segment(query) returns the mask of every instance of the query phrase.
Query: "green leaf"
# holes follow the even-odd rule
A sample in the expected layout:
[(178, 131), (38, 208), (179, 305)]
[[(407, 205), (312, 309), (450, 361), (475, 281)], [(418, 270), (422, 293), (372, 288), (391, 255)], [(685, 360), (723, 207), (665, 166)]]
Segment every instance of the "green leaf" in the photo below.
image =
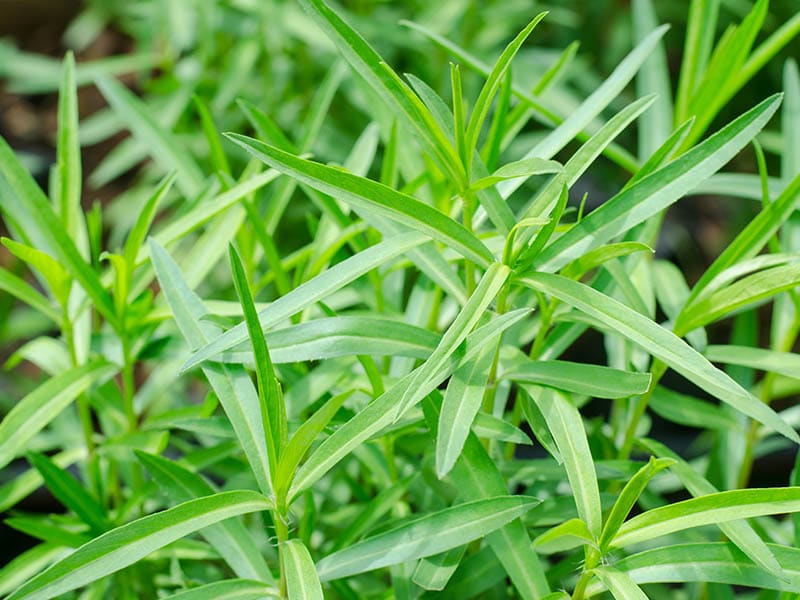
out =
[(414, 371), (414, 377), (401, 398), (395, 417), (396, 420), (424, 397), (422, 390), (426, 389), (428, 380), (436, 374), (445, 364), (477, 323), (504, 284), (511, 271), (508, 267), (500, 263), (494, 263), (487, 270), (461, 311), (442, 337), (437, 347), (427, 360), (419, 368)]
[(460, 454), (484, 395), (485, 389), (494, 352), (494, 348), (488, 347), (468, 362), (464, 362), (455, 370), (448, 383), (443, 402), (437, 428), (435, 461), (437, 474), (440, 479), (449, 473)]
[[(536, 499), (520, 496), (502, 496), (463, 503), (422, 517), (381, 534), (374, 536), (327, 556), (316, 565), (321, 580), (335, 579), (439, 553), (479, 538), (519, 517), (539, 503)], [(441, 531), (447, 531), (447, 536), (442, 536)]]
[[(657, 97), (651, 109), (643, 115), (639, 125), (638, 136), (639, 159), (642, 163), (656, 153), (659, 148), (668, 138), (672, 129), (672, 118), (673, 112), (670, 75), (663, 41), (661, 39), (636, 75), (636, 91), (639, 98), (655, 93)], [(633, 31), (637, 42), (642, 42), (645, 32), (653, 31), (659, 26), (652, 0), (635, 0), (632, 4)]]
[[(338, 316), (312, 320), (282, 329), (273, 330), (266, 334), (272, 360), (276, 364), (321, 360), (338, 357), (362, 355), (407, 356), (422, 359), (427, 358), (439, 343), (439, 335), (426, 329), (387, 318), (367, 316)], [(254, 357), (250, 349), (240, 346), (236, 349), (226, 351), (219, 357), (222, 362), (243, 363), (252, 363)]]
[[(317, 447), (298, 471), (289, 494), (291, 500), (301, 491), (309, 487), (358, 445), (394, 421), (400, 399), (415, 379), (418, 371), (413, 371), (404, 377), (338, 429)], [(466, 340), (466, 350), (460, 359), (467, 362), (484, 347), (491, 344), (508, 328), (528, 314), (526, 309), (507, 313), (476, 329)], [(432, 377), (427, 377), (425, 387), (414, 390), (421, 400), (449, 375), (449, 368), (443, 368)]]
[(601, 505), (594, 463), (587, 439), (580, 413), (572, 404), (558, 393), (540, 397), (538, 405), (561, 455), (577, 508), (579, 517), (583, 520), (593, 537), (598, 537), (602, 526)]
[(400, 120), (401, 124), (413, 132), (425, 150), (436, 159), (439, 167), (457, 181), (463, 178), (457, 153), (422, 103), (388, 66), (371, 46), (334, 11), (329, 8), (322, 0), (300, 0), (301, 5), (334, 44), (356, 74), (364, 79)]
[(412, 579), (415, 584), (426, 590), (439, 591), (444, 589), (453, 574), (458, 567), (466, 550), (466, 546), (460, 546), (434, 556), (420, 559), (414, 571)]
[(145, 203), (127, 237), (123, 249), (123, 256), (131, 272), (137, 263), (137, 258), (143, 246), (145, 238), (155, 216), (159, 203), (163, 200), (170, 190), (177, 176), (174, 172), (165, 176)]
[(266, 597), (279, 597), (278, 591), (262, 582), (243, 579), (236, 579), (216, 582), (189, 589), (166, 597), (162, 600), (262, 600)]
[(678, 158), (607, 201), (543, 250), (533, 265), (540, 270), (554, 271), (591, 250), (626, 232), (633, 226), (658, 213), (688, 193), (699, 183), (706, 179), (729, 161), (762, 129), (776, 111), (780, 103), (780, 95), (774, 95), (735, 120), (707, 140)]
[[(261, 490), (269, 495), (273, 492), (272, 485), (269, 454), (262, 419), (261, 404), (248, 374), (243, 367), (236, 365), (211, 364), (203, 367), (203, 371), (223, 406), (226, 414), (231, 423)], [(205, 344), (218, 330), (215, 326), (200, 320), (207, 312), (201, 301), (188, 287), (178, 267), (163, 248), (151, 237), (150, 250), (154, 268), (162, 291), (174, 315), (177, 324), (191, 349)]]
[(714, 367), (702, 355), (680, 340), (677, 336), (619, 302), (583, 284), (555, 275), (544, 273), (536, 273), (519, 279), (521, 283), (551, 295), (583, 312), (602, 326), (632, 341), (694, 383), (741, 412), (755, 419), (794, 441), (800, 443), (800, 437), (773, 410), (747, 392), (726, 374)]
[[(781, 567), (775, 557), (755, 530), (745, 521), (739, 520), (719, 524), (720, 528), (726, 536), (742, 550), (751, 560), (779, 578), (784, 579)], [(671, 470), (694, 497), (717, 493), (718, 489), (697, 473), (695, 469), (680, 457), (665, 446), (656, 441), (648, 439), (637, 442), (642, 446), (655, 455), (671, 459), (675, 463), (671, 465)]]
[[(490, 554), (497, 558), (508, 575), (520, 597), (526, 600), (535, 600), (550, 592), (544, 569), (535, 552), (530, 552), (531, 541), (523, 522), (518, 519), (487, 535), (486, 541), (491, 550)], [(508, 493), (508, 485), (498, 468), (474, 434), (469, 434), (464, 444), (464, 448), (451, 473), (450, 477), (463, 500), (483, 499)], [(429, 431), (433, 432), (436, 428), (439, 419), (440, 407), (430, 396), (422, 403)], [(476, 587), (473, 582), (466, 588), (471, 591)]]
[(104, 362), (93, 362), (72, 369), (49, 379), (17, 402), (0, 423), (0, 469), (26, 449), (27, 443), (56, 417), (78, 396), (85, 391), (95, 382), (107, 379), (117, 372), (117, 367)]
[(197, 113), (200, 118), (201, 126), (209, 148), (210, 161), (215, 171), (224, 175), (231, 176), (231, 170), (226, 156), (222, 147), (222, 142), (210, 111), (208, 107), (196, 93), (192, 98)]
[(522, 430), (503, 419), (484, 412), (478, 412), (472, 424), (472, 430), (479, 438), (483, 438), (516, 444), (531, 445), (531, 440)]
[(734, 544), (723, 542), (674, 545), (647, 550), (624, 558), (615, 564), (615, 568), (626, 573), (637, 584), (660, 583), (714, 582), (749, 587), (784, 590), (800, 594), (800, 550), (774, 544), (767, 544), (769, 550), (775, 554), (788, 583), (782, 582), (772, 574), (756, 566)]
[(75, 62), (72, 52), (68, 52), (64, 58), (62, 79), (59, 91), (57, 149), (57, 168), (59, 184), (57, 210), (65, 231), (75, 240), (78, 249), (84, 258), (88, 258), (88, 239), (81, 206), (82, 172), (81, 166), (80, 143), (78, 137), (78, 104), (75, 80)]
[(0, 238), (0, 242), (15, 256), (28, 264), (41, 274), (47, 284), (54, 299), (63, 306), (67, 303), (71, 285), (71, 279), (66, 270), (52, 257), (46, 253), (33, 247), (16, 242), (8, 238)]
[(566, 521), (554, 527), (539, 535), (533, 542), (533, 549), (542, 554), (551, 554), (565, 552), (574, 548), (585, 545), (592, 547), (596, 545), (596, 539), (589, 530), (585, 522), (581, 519), (575, 518)]
[(651, 457), (647, 464), (643, 467), (625, 484), (605, 522), (598, 544), (603, 551), (614, 537), (652, 478), (660, 471), (676, 463), (672, 458), (662, 458), (658, 459)]
[(598, 398), (622, 398), (643, 393), (648, 389), (651, 379), (650, 374), (629, 372), (598, 365), (561, 361), (534, 361), (528, 360), (504, 373), (503, 377), (515, 381), (540, 385)]
[(563, 167), (559, 162), (532, 157), (508, 163), (499, 168), (490, 175), (479, 179), (470, 184), (470, 189), (474, 191), (478, 191), (502, 181), (522, 177), (526, 179), (534, 175), (559, 173), (563, 171)]
[(85, 262), (72, 239), (66, 231), (47, 198), (4, 139), (0, 136), (0, 184), (0, 209), (21, 237), (24, 242), (43, 252), (52, 253), (58, 262), (78, 280), (94, 303), (94, 307), (113, 325), (117, 325), (113, 304), (95, 271)]
[(110, 531), (92, 540), (16, 590), (7, 600), (37, 599), (46, 600), (68, 592), (104, 577), (138, 561), (152, 552), (207, 526), (231, 517), (272, 508), (272, 504), (263, 495), (248, 491), (231, 491), (189, 501), (170, 509), (144, 517)]
[(47, 457), (38, 453), (32, 452), (28, 454), (28, 461), (39, 471), (45, 484), (54, 497), (66, 507), (71, 510), (97, 534), (112, 528), (102, 506), (90, 495), (79, 481), (67, 471), (57, 465)]
[(709, 361), (742, 366), (758, 370), (766, 371), (792, 378), (796, 378), (800, 372), (800, 354), (770, 350), (745, 346), (729, 345), (709, 345), (703, 353)]
[[(277, 178), (280, 174), (273, 169), (248, 178), (224, 192), (208, 200), (199, 202), (188, 212), (176, 218), (153, 236), (160, 245), (166, 246), (181, 239), (196, 229), (233, 206), (250, 194), (256, 191)], [(149, 250), (148, 246), (143, 246), (138, 253), (136, 260), (137, 265), (143, 263), (149, 256)]]
[(275, 473), (283, 448), (287, 442), (288, 432), (286, 412), (281, 391), (275, 373), (264, 334), (260, 326), (254, 300), (241, 259), (232, 244), (229, 248), (230, 261), (234, 284), (242, 307), (247, 328), (254, 354), (262, 425), (266, 438), (271, 473)]
[(630, 578), (627, 574), (616, 569), (608, 567), (593, 568), (593, 573), (606, 587), (612, 594), (616, 600), (647, 600), (647, 596), (644, 593)]
[(301, 541), (296, 539), (284, 542), (280, 547), (282, 558), (282, 564), (285, 572), (288, 600), (323, 600), (322, 588), (309, 552)]
[(0, 569), (0, 594), (5, 596), (44, 569), (53, 562), (70, 551), (62, 546), (46, 543), (41, 543), (28, 550), (21, 553)]
[[(733, 412), (723, 410), (718, 405), (667, 389), (658, 385), (650, 397), (649, 406), (657, 415), (674, 423), (690, 427), (701, 427), (705, 429), (728, 430), (735, 431), (741, 429), (741, 424)], [(706, 354), (706, 358), (710, 361), (714, 360)]]
[(689, 102), (698, 84), (704, 73), (712, 50), (720, 4), (720, 0), (692, 0), (689, 10), (687, 29), (684, 44), (684, 48), (677, 93), (675, 111), (675, 123), (683, 122), (690, 116), (690, 109)]
[(796, 208), (800, 199), (800, 174), (796, 174), (781, 194), (774, 201), (769, 204), (752, 220), (747, 225), (725, 249), (706, 271), (695, 285), (686, 302), (683, 312), (689, 311), (695, 301), (710, 283), (716, 279), (720, 274), (744, 260), (757, 256), (768, 242), (775, 234)]
[(608, 547), (621, 548), (690, 528), (727, 522), (733, 520), (800, 511), (800, 487), (788, 487), (786, 488), (757, 488), (719, 492), (653, 509), (634, 517), (623, 524)]
[(351, 390), (332, 397), (309, 418), (305, 420), (293, 435), (286, 446), (277, 468), (275, 479), (276, 496), (284, 499), (300, 462), (317, 437), (328, 424), (342, 405), (352, 394)]
[[(563, 188), (572, 186), (587, 169), (594, 163), (596, 159), (623, 130), (652, 105), (655, 99), (652, 95), (636, 100), (617, 113), (583, 144), (564, 165), (564, 172), (561, 178), (555, 177), (545, 187), (523, 210), (523, 214), (527, 217), (548, 215), (552, 214), (560, 219), (560, 214), (557, 210), (553, 213), (551, 208), (560, 204), (560, 196), (564, 193)], [(549, 237), (541, 242), (535, 242), (537, 254)], [(530, 236), (524, 236), (522, 241), (527, 242)], [(502, 197), (508, 197), (503, 192)]]
[(479, 239), (460, 224), (438, 210), (410, 196), (377, 182), (350, 173), (341, 169), (306, 160), (249, 137), (236, 134), (226, 134), (230, 139), (270, 166), (321, 192), (328, 194), (352, 206), (373, 212), (421, 232), (455, 250), (478, 265), (486, 267), (493, 261), (493, 255)]
[(3, 268), (0, 268), (0, 289), (16, 298), (49, 318), (55, 323), (60, 323), (61, 316), (50, 304), (47, 298), (39, 292), (24, 280)]
[(176, 171), (177, 175), (177, 184), (183, 194), (191, 198), (197, 195), (202, 189), (204, 178), (203, 173), (185, 147), (170, 133), (156, 123), (146, 105), (121, 84), (115, 80), (106, 76), (102, 76), (97, 78), (97, 86), (111, 106), (121, 117), (135, 137), (145, 146), (160, 165)]
[(773, 296), (781, 292), (795, 288), (800, 282), (800, 265), (795, 264), (769, 268), (745, 277), (726, 287), (695, 301), (691, 306), (682, 312), (674, 327), (676, 334), (681, 335), (721, 318), (741, 307)]
[(514, 57), (533, 30), (546, 15), (546, 11), (537, 15), (505, 48), (496, 62), (482, 88), (476, 101), (466, 127), (465, 138), (465, 151), (464, 156), (469, 160), (475, 151), (482, 126), (494, 98), (506, 73), (510, 67)]
[(562, 269), (561, 274), (566, 277), (577, 279), (584, 275), (587, 272), (608, 262), (618, 258), (642, 251), (654, 253), (652, 248), (640, 242), (619, 242), (621, 243), (609, 244), (591, 250), (568, 264)]
[[(324, 299), (327, 295), (340, 289), (371, 270), (395, 258), (425, 242), (425, 237), (415, 232), (402, 234), (371, 247), (341, 262), (286, 294), (259, 312), (259, 320), (264, 331), (320, 300)], [(187, 370), (248, 339), (247, 329), (245, 323), (240, 323), (193, 353), (184, 365), (183, 370)]]
[[(229, 519), (205, 528), (200, 532), (219, 553), (238, 577), (258, 580), (274, 584), (273, 577), (250, 533), (238, 519)], [(137, 458), (147, 469), (158, 484), (174, 502), (180, 503), (200, 497), (212, 495), (217, 491), (198, 474), (192, 472), (178, 464), (158, 456), (136, 451)]]

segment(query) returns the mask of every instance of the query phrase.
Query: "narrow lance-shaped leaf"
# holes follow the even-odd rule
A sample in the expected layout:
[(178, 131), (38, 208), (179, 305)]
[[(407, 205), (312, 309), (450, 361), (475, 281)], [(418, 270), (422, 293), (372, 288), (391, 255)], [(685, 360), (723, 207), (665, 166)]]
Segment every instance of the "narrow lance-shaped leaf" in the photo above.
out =
[[(266, 494), (272, 494), (272, 486), (269, 453), (266, 442), (259, 399), (248, 374), (242, 366), (212, 364), (204, 367), (203, 371), (219, 399), (231, 423), (260, 488)], [(207, 312), (200, 299), (190, 290), (177, 266), (164, 249), (151, 237), (150, 251), (157, 278), (180, 330), (190, 347), (195, 348), (207, 343), (209, 337), (219, 330), (214, 325), (200, 320)]]
[(777, 514), (791, 513), (800, 511), (800, 487), (788, 487), (786, 488), (758, 488), (720, 492), (653, 509), (634, 517), (622, 525), (610, 545), (613, 549), (624, 547), (690, 528), (747, 518)]
[(504, 76), (510, 67), (512, 61), (524, 42), (541, 20), (548, 14), (544, 12), (537, 15), (506, 47), (496, 62), (481, 90), (467, 124), (465, 138), (465, 156), (469, 159), (475, 150), (482, 125)]
[(725, 249), (706, 271), (695, 285), (686, 301), (683, 312), (689, 311), (694, 303), (709, 284), (717, 278), (720, 274), (744, 259), (751, 258), (758, 254), (794, 211), (800, 201), (800, 172), (788, 184), (780, 196), (768, 205), (753, 219), (747, 225)]
[(482, 316), (505, 282), (510, 272), (508, 267), (500, 263), (494, 263), (489, 267), (473, 293), (456, 318), (442, 337), (437, 347), (428, 359), (414, 373), (414, 378), (403, 395), (396, 412), (395, 419), (400, 418), (406, 410), (418, 402), (424, 395), (421, 390), (425, 389), (428, 379), (435, 375), (443, 366), (459, 345), (467, 336)]
[(229, 251), (234, 284), (243, 309), (245, 320), (255, 359), (259, 400), (264, 431), (266, 436), (266, 442), (269, 449), (270, 465), (271, 472), (275, 473), (282, 450), (287, 440), (287, 430), (286, 412), (280, 387), (276, 377), (264, 334), (260, 326), (254, 301), (242, 262), (232, 244)]
[(621, 398), (643, 393), (648, 389), (651, 378), (649, 374), (629, 372), (602, 366), (564, 361), (527, 361), (504, 373), (502, 377), (517, 381), (551, 387), (574, 393), (583, 394), (598, 398)]
[(488, 378), (490, 365), (493, 355), (493, 348), (488, 347), (471, 360), (460, 365), (451, 377), (446, 390), (438, 423), (436, 438), (436, 472), (440, 479), (449, 473), (460, 454), (482, 400)]
[(764, 126), (777, 110), (780, 103), (780, 94), (767, 99), (728, 125), (704, 142), (622, 192), (591, 213), (575, 226), (544, 249), (534, 264), (539, 270), (554, 271), (588, 251), (605, 243), (667, 207), (686, 194), (733, 158)]
[(459, 223), (432, 207), (410, 196), (370, 179), (359, 177), (341, 169), (328, 166), (301, 158), (254, 139), (237, 134), (227, 134), (230, 139), (270, 166), (322, 192), (330, 195), (354, 207), (366, 209), (401, 223), (423, 233), (453, 249), (480, 266), (488, 266), (493, 260), (492, 254), (480, 240)]
[(162, 600), (264, 600), (264, 598), (280, 597), (277, 589), (266, 585), (262, 582), (243, 579), (233, 579), (204, 585), (167, 596)]
[(87, 390), (90, 385), (113, 375), (118, 369), (113, 365), (102, 362), (93, 362), (72, 369), (49, 379), (19, 401), (8, 413), (0, 424), (0, 468), (6, 465), (24, 450), (29, 440), (42, 430), (70, 404), (79, 395)]
[[(518, 519), (487, 535), (486, 540), (491, 552), (499, 561), (512, 582), (518, 595), (525, 600), (534, 600), (547, 595), (550, 591), (543, 566), (535, 552), (531, 552), (531, 541), (523, 522)], [(451, 473), (450, 477), (463, 500), (473, 500), (495, 496), (507, 493), (508, 485), (499, 470), (475, 435), (470, 433), (465, 441), (464, 448)], [(436, 429), (440, 412), (440, 406), (435, 399), (435, 395), (431, 395), (422, 403), (428, 428), (431, 432)]]
[(742, 388), (725, 373), (715, 368), (699, 353), (671, 332), (619, 302), (586, 285), (559, 276), (546, 273), (535, 273), (519, 279), (521, 283), (551, 295), (585, 313), (603, 327), (632, 341), (699, 386), (741, 412), (759, 421), (793, 441), (800, 443), (800, 437), (774, 411)]
[[(593, 164), (595, 160), (621, 132), (625, 130), (634, 120), (650, 107), (655, 100), (654, 96), (648, 96), (634, 101), (616, 114), (610, 119), (577, 150), (565, 164), (563, 176), (553, 178), (535, 198), (522, 210), (525, 217), (551, 215), (560, 215), (553, 207), (560, 205), (563, 186), (571, 187), (586, 170)], [(534, 243), (537, 252), (528, 254), (535, 257), (545, 244), (537, 239)], [(521, 236), (520, 243), (526, 243), (530, 238), (530, 233)]]
[[(653, 93), (658, 96), (652, 108), (641, 118), (638, 135), (640, 162), (644, 162), (656, 152), (659, 147), (669, 136), (672, 129), (672, 108), (670, 76), (663, 41), (660, 40), (636, 76), (637, 95), (641, 97)], [(656, 29), (658, 23), (652, 0), (635, 0), (632, 4), (633, 30), (638, 41), (642, 40), (644, 33)]]
[(606, 520), (599, 541), (599, 547), (603, 550), (615, 535), (651, 479), (660, 471), (676, 462), (670, 458), (655, 459), (652, 456), (648, 463), (639, 470), (625, 485)]
[(0, 185), (0, 209), (27, 243), (33, 243), (37, 249), (48, 252), (52, 252), (61, 264), (81, 285), (94, 302), (94, 306), (113, 326), (117, 326), (115, 310), (109, 294), (103, 286), (97, 274), (84, 260), (72, 239), (67, 233), (47, 198), (4, 139), (0, 136), (0, 183), (5, 182), (6, 185)]
[[(760, 536), (749, 523), (742, 519), (718, 524), (724, 534), (744, 552), (752, 561), (780, 579), (785, 579), (783, 570), (773, 554)], [(718, 489), (703, 477), (690, 465), (679, 456), (660, 443), (650, 439), (645, 439), (637, 442), (655, 455), (668, 458), (674, 461), (671, 470), (691, 494), (696, 497), (717, 493)]]
[(61, 315), (50, 304), (48, 300), (38, 291), (23, 279), (4, 269), (0, 268), (0, 289), (28, 305), (49, 318), (55, 323), (60, 323)]
[(282, 563), (285, 572), (288, 600), (323, 600), (323, 595), (321, 585), (315, 569), (314, 564), (306, 547), (300, 540), (294, 539), (284, 542), (279, 549), (283, 558)]
[[(273, 577), (250, 533), (238, 519), (231, 519), (205, 528), (200, 532), (220, 554), (237, 576), (274, 583)], [(136, 456), (147, 469), (159, 485), (174, 502), (181, 503), (198, 497), (209, 496), (217, 491), (199, 475), (190, 471), (182, 466), (159, 456), (136, 451)]]
[(61, 85), (59, 90), (58, 117), (57, 165), (59, 186), (58, 195), (58, 212), (65, 230), (76, 242), (76, 246), (83, 257), (88, 259), (88, 239), (81, 208), (82, 172), (80, 150), (80, 143), (78, 137), (78, 110), (77, 91), (75, 83), (75, 62), (73, 52), (68, 52), (64, 59)]
[[(525, 154), (525, 158), (536, 156), (543, 158), (551, 158), (588, 125), (628, 84), (651, 53), (667, 30), (668, 26), (661, 26), (652, 32), (631, 51), (613, 72), (577, 110), (573, 111), (569, 117), (533, 148)], [(518, 180), (513, 180), (499, 185), (502, 197), (507, 198), (524, 182)]]
[(347, 391), (330, 399), (298, 428), (289, 441), (279, 463), (275, 478), (276, 496), (280, 499), (285, 497), (300, 462), (317, 437), (328, 424), (345, 401), (353, 392)]
[(616, 600), (647, 600), (647, 597), (638, 585), (632, 581), (628, 575), (623, 572), (607, 567), (601, 567), (593, 570), (593, 572), (612, 594)]
[[(290, 499), (311, 485), (356, 447), (368, 438), (393, 422), (400, 399), (418, 373), (414, 371), (407, 375), (339, 428), (316, 449), (298, 471), (289, 494)], [(479, 328), (466, 339), (467, 350), (461, 360), (467, 361), (486, 345), (490, 344), (509, 327), (525, 316), (528, 311), (524, 309), (507, 313)], [(446, 368), (439, 371), (435, 377), (428, 378), (425, 387), (418, 391), (425, 392), (421, 398), (435, 388), (450, 373)]]
[(165, 176), (145, 203), (126, 239), (123, 251), (123, 256), (131, 271), (136, 265), (138, 255), (143, 246), (145, 238), (155, 216), (159, 203), (163, 200), (170, 190), (177, 176), (175, 172)]
[(594, 462), (586, 436), (581, 415), (573, 405), (559, 394), (548, 394), (538, 405), (562, 457), (579, 515), (593, 536), (599, 536), (602, 524), (601, 507)]
[(30, 453), (28, 457), (30, 462), (41, 474), (45, 484), (52, 494), (65, 506), (71, 510), (83, 520), (96, 533), (100, 533), (110, 528), (111, 525), (103, 509), (95, 498), (91, 496), (76, 478), (67, 471), (58, 466), (46, 456), (38, 453)]
[(231, 517), (272, 508), (272, 504), (262, 495), (249, 491), (231, 491), (189, 501), (170, 509), (144, 517), (110, 531), (92, 540), (16, 590), (7, 600), (46, 600), (63, 594), (104, 577), (138, 561), (152, 552), (207, 526)]
[(438, 166), (457, 180), (461, 177), (458, 155), (422, 104), (368, 43), (337, 14), (321, 0), (300, 0), (303, 7), (331, 40), (355, 72), (364, 77), (369, 85), (401, 120), (402, 125), (412, 131), (428, 153), (437, 160)]
[[(345, 356), (367, 355), (404, 356), (426, 359), (437, 346), (439, 339), (437, 334), (426, 329), (391, 319), (365, 316), (343, 316), (315, 319), (281, 329), (272, 330), (265, 335), (273, 364), (300, 362)], [(243, 363), (253, 363), (253, 350), (240, 345), (237, 349), (225, 351), (219, 358), (222, 362)]]
[[(326, 557), (317, 564), (317, 572), (322, 580), (335, 579), (439, 553), (479, 538), (519, 517), (539, 503), (536, 499), (520, 496), (502, 496), (464, 503), (430, 514), (386, 532), (366, 539)], [(442, 531), (447, 531), (447, 535), (442, 535)]]
[(800, 284), (800, 265), (794, 264), (766, 269), (743, 278), (727, 287), (717, 291), (694, 303), (691, 311), (683, 311), (673, 327), (677, 335), (682, 335), (725, 316), (738, 308), (773, 296), (781, 292), (793, 289)]
[[(749, 587), (788, 591), (800, 594), (800, 549), (768, 543), (767, 548), (777, 557), (782, 575), (787, 581), (782, 581), (771, 573), (760, 568), (733, 544), (724, 542), (710, 543), (692, 543), (655, 548), (626, 557), (615, 564), (615, 568), (626, 573), (637, 584), (664, 583), (710, 582)], [(586, 594), (594, 594), (595, 588), (590, 585)]]
[[(416, 232), (403, 233), (369, 248), (345, 260), (301, 285), (259, 312), (259, 319), (263, 331), (268, 329), (346, 285), (371, 270), (399, 256), (426, 241), (424, 236)], [(229, 330), (195, 352), (187, 361), (182, 369), (186, 370), (214, 356), (247, 340), (248, 336), (245, 323), (241, 323)]]

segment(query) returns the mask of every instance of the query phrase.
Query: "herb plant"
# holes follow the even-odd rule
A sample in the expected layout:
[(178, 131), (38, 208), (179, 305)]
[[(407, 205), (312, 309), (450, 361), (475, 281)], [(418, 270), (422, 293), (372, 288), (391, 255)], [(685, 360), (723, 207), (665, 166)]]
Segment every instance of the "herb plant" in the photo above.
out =
[[(717, 38), (720, 1), (691, 0), (677, 78), (667, 67), (664, 35), (650, 0), (632, 2), (633, 48), (582, 100), (568, 84), (578, 53), (574, 44), (531, 73), (513, 67), (551, 17), (542, 11), (488, 63), (426, 23), (407, 20), (396, 37), (452, 59), (444, 86), (399, 73), (350, 25), (351, 16), (321, 0), (300, 0), (296, 4), (198, 3), (195, 13), (176, 2), (163, 27), (191, 21), (154, 54), (147, 51), (154, 34), (139, 21), (164, 3), (145, 3), (130, 22), (140, 48), (129, 57), (77, 64), (69, 54), (60, 65), (3, 46), (31, 71), (4, 67), (9, 85), (27, 93), (58, 89), (57, 154), (44, 192), (21, 155), (0, 139), (0, 208), (8, 235), (0, 278), (14, 392), (0, 424), (0, 507), (7, 525), (39, 541), (0, 570), (0, 592), (12, 600), (58, 598), (457, 598), (793, 598), (800, 593), (800, 519), (800, 468), (777, 488), (750, 485), (757, 458), (797, 452), (799, 357), (793, 352), (800, 329), (800, 220), (800, 77), (794, 60), (784, 61), (781, 93), (729, 116), (738, 94), (796, 37), (800, 14), (761, 35), (771, 13), (762, 0)], [(666, 211), (677, 202), (696, 202), (700, 193), (760, 203), (760, 208), (697, 279), (654, 250), (664, 239)], [(113, 181), (148, 156), (153, 159), (118, 199), (84, 210), (81, 147), (124, 129), (130, 132), (89, 177), (92, 186)], [(292, 94), (285, 68), (263, 39), (297, 58), (309, 47), (314, 94)], [(594, 172), (625, 174), (608, 198), (575, 197), (578, 185)], [(110, 108), (78, 123), (77, 88), (95, 81)], [(46, 515), (24, 510), (26, 498), (43, 485), (66, 512)], [(165, 74), (143, 76), (140, 98), (113, 77), (120, 72), (155, 67)], [(663, 422), (699, 432), (688, 451), (661, 435)], [(121, 8), (91, 2), (71, 33)], [(260, 99), (269, 88), (288, 97), (285, 107), (265, 111)], [(599, 361), (575, 360), (581, 344), (602, 344)], [(274, 39), (249, 29), (248, 10), (255, 11)], [(369, 121), (352, 140), (353, 108)], [(757, 173), (735, 172), (744, 156), (754, 157)], [(325, 36), (298, 36), (313, 23)], [(231, 27), (252, 34), (235, 43)]]

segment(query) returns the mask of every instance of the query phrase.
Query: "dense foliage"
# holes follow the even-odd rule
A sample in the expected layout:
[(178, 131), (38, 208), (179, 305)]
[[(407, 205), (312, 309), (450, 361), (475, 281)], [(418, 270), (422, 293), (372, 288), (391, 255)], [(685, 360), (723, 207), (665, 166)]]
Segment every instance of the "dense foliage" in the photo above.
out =
[[(57, 60), (1, 44), (0, 69), (7, 92), (32, 97), (58, 93), (55, 164), (0, 141), (0, 207), (5, 233), (0, 271), (0, 332), (7, 370), (0, 393), (0, 507), (6, 526), (36, 541), (0, 570), (0, 593), (11, 598), (398, 598), (793, 598), (800, 593), (800, 518), (800, 468), (796, 468), (800, 358), (793, 350), (800, 332), (800, 76), (793, 54), (800, 21), (792, 2), (691, 0), (685, 14), (644, 0), (594, 3), (584, 21), (577, 1), (536, 15), (528, 2), (351, 3), (337, 8), (324, 1), (89, 2), (63, 36), (78, 54), (109, 27), (130, 36), (133, 52), (89, 61)], [(707, 262), (681, 243), (693, 226), (672, 216), (679, 205), (733, 206), (731, 219)], [(78, 92), (95, 85), (109, 106), (79, 120)], [(126, 132), (89, 174), (81, 151)], [(752, 483), (755, 465), (790, 457), (763, 488)], [(595, 10), (603, 6), (612, 35), (598, 40)], [(36, 512), (32, 499), (43, 486), (50, 494), (49, 513)], [(572, 42), (580, 31), (591, 38), (587, 52)], [(97, 189), (114, 190), (112, 200), (94, 201)]]

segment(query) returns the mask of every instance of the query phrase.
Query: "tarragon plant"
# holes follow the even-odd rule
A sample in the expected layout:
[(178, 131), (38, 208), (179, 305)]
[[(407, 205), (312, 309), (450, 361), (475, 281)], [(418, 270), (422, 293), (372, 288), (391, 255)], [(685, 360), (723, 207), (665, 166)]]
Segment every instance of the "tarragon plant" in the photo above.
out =
[[(4, 301), (5, 338), (20, 395), (10, 400), (0, 426), (0, 510), (9, 512), (5, 524), (39, 541), (0, 570), (0, 592), (11, 600), (56, 598), (298, 599), (414, 598), (793, 598), (800, 593), (800, 520), (783, 516), (800, 511), (800, 468), (781, 487), (751, 487), (755, 459), (797, 449), (800, 413), (786, 400), (799, 393), (800, 271), (800, 79), (795, 61), (785, 61), (782, 90), (731, 117), (731, 101), (800, 31), (800, 15), (762, 34), (770, 7), (762, 0), (717, 39), (720, 0), (691, 0), (678, 79), (667, 68), (664, 35), (650, 0), (632, 2), (633, 49), (582, 99), (567, 85), (578, 47), (572, 45), (532, 74), (514, 67), (517, 54), (534, 44), (549, 15), (537, 13), (490, 63), (453, 41), (433, 22), (405, 21), (393, 36), (453, 60), (444, 86), (397, 72), (350, 23), (351, 18), (322, 0), (298, 0), (298, 4), (266, 3), (258, 17), (277, 37), (250, 35), (226, 55), (214, 26), (245, 25), (250, 3), (173, 8), (174, 46), (78, 66), (69, 54), (60, 66), (19, 53), (31, 66), (28, 92), (58, 88), (57, 156), (45, 192), (29, 173), (21, 155), (0, 139), (0, 206), (7, 233), (0, 287), (14, 302)], [(675, 202), (698, 202), (698, 194), (732, 197), (761, 206), (695, 282), (655, 250), (667, 211)], [(91, 175), (96, 186), (111, 181), (147, 157), (154, 159), (131, 188), (111, 203), (84, 210), (81, 147), (123, 128), (131, 133)], [(264, 109), (263, 94), (288, 90), (286, 64), (270, 52), (314, 26), (303, 42), (328, 74), (278, 113)], [(576, 204), (575, 184), (608, 164), (624, 177), (613, 194)], [(170, 85), (151, 83), (139, 98), (113, 76), (155, 65), (171, 74)], [(77, 87), (95, 82), (110, 108), (78, 124)], [(50, 516), (14, 509), (43, 484), (66, 512)], [(702, 432), (688, 452), (662, 437), (655, 418)], [(335, 108), (339, 94), (370, 123), (351, 140), (352, 117)], [(598, 342), (598, 364), (570, 360), (570, 349)], [(755, 157), (753, 175), (725, 167), (742, 153)], [(75, 28), (90, 27), (101, 3), (94, 3)], [(6, 69), (10, 84), (25, 87), (25, 73)], [(143, 3), (138, 17), (162, 3)], [(262, 78), (247, 77), (263, 61)], [(190, 16), (196, 29), (176, 27)], [(447, 2), (462, 15), (467, 3)]]

